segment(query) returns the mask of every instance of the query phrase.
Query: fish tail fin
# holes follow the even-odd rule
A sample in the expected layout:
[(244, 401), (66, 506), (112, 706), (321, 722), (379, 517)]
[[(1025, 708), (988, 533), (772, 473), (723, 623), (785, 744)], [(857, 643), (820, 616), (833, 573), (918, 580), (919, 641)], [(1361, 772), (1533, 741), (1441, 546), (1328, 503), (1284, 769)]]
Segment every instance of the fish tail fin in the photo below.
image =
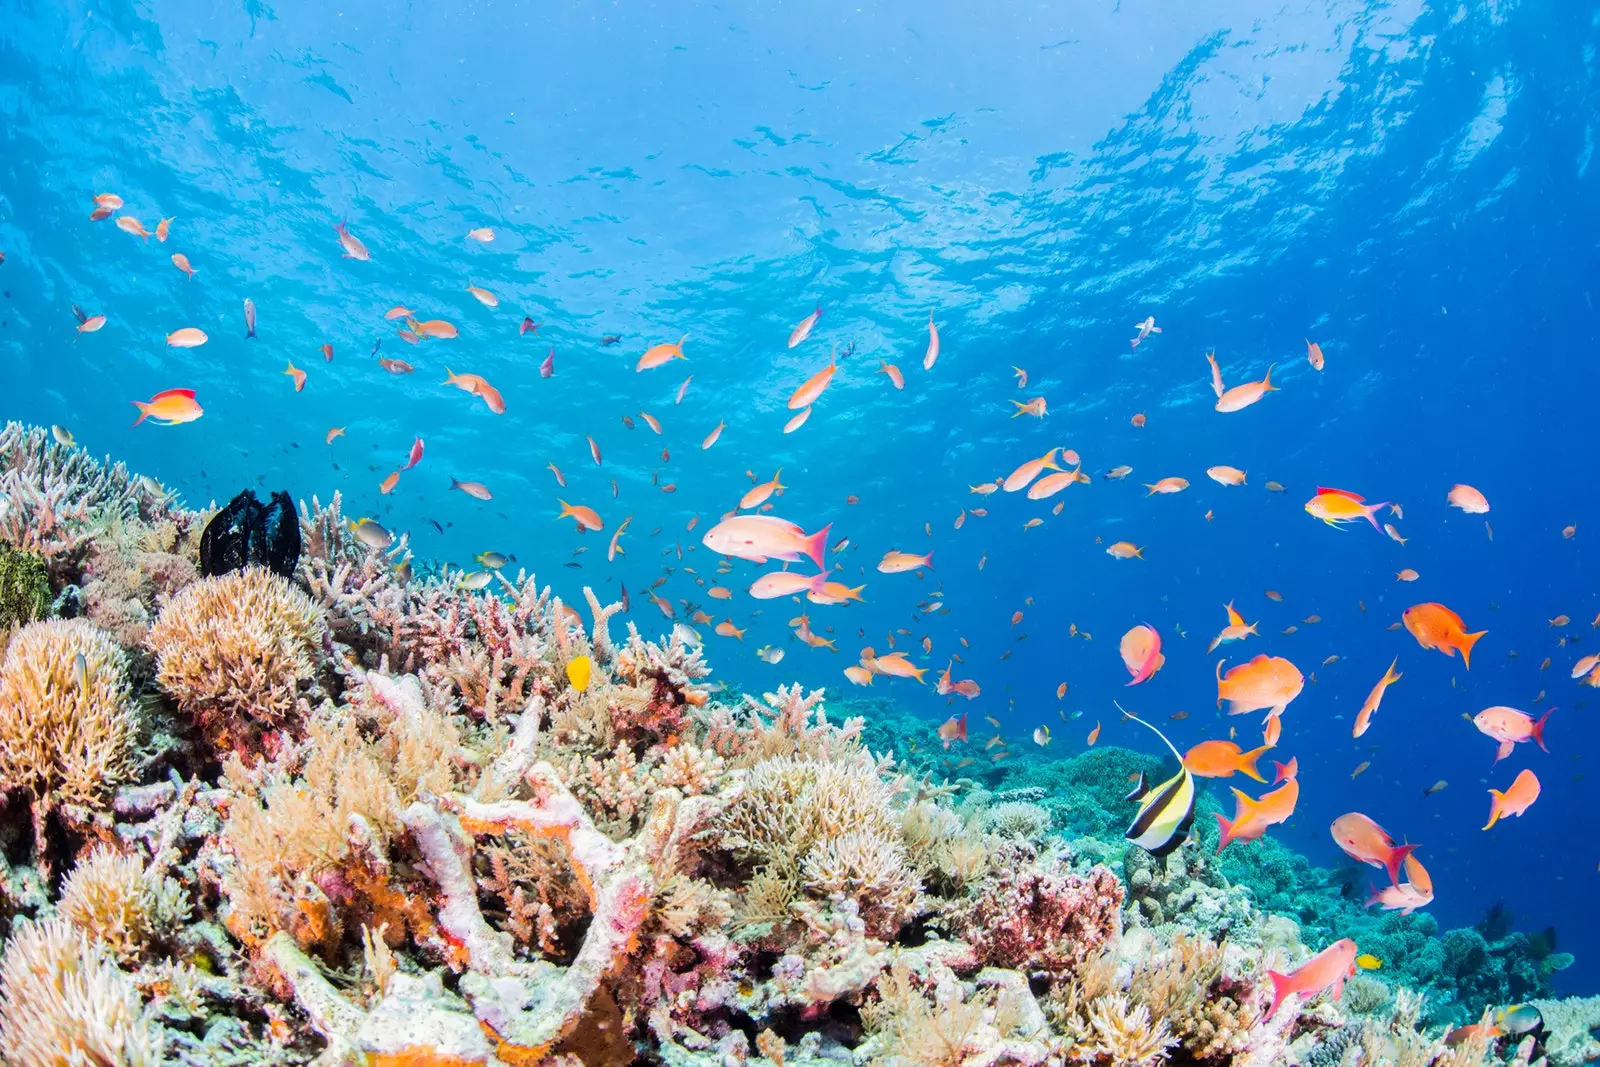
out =
[(1216, 637), (1214, 637), (1208, 646), (1207, 651), (1208, 655), (1216, 649), (1220, 642), (1221, 635), (1220, 634)]
[(1011, 417), (1015, 418), (1025, 413), (1026, 407), (1024, 403), (1013, 400), (1010, 401), (1017, 409)]
[(774, 492), (781, 491), (789, 487), (784, 486), (780, 480), (782, 468), (778, 468), (772, 480)]
[(1283, 762), (1273, 761), (1275, 776), (1272, 784), (1276, 784), (1290, 778), (1290, 765)]
[(1488, 821), (1482, 830), (1486, 831), (1493, 827), (1503, 814), (1502, 804), (1506, 795), (1499, 790), (1489, 789), (1488, 791), (1491, 795), (1491, 807)]
[(145, 403), (134, 401), (133, 404), (140, 412), (139, 418), (131, 426), (136, 427), (148, 418), (150, 414), (149, 405)]
[(1364, 905), (1365, 908), (1369, 908), (1381, 901), (1381, 890), (1376, 886), (1369, 883), (1369, 890)]
[(257, 335), (254, 327), (250, 327), (247, 332), (246, 339), (257, 339)]
[(922, 566), (923, 566), (933, 570), (931, 561), (933, 552), (931, 551), (922, 557)]
[(918, 683), (923, 683), (923, 677), (926, 672), (927, 668), (922, 668), (918, 669), (913, 669), (913, 674)]
[(1399, 870), (1406, 857), (1421, 846), (1415, 844), (1408, 843), (1400, 846), (1393, 846), (1385, 860), (1385, 866), (1393, 884), (1399, 885)]
[(1271, 982), (1273, 988), (1271, 1005), (1267, 1014), (1266, 1018), (1270, 1019), (1274, 1016), (1286, 997), (1295, 991), (1290, 977), (1274, 970), (1269, 970), (1267, 976)]
[(1148, 491), (1146, 496), (1154, 495), (1157, 491), (1157, 485), (1148, 483), (1145, 483), (1145, 487)]
[(1236, 801), (1236, 810), (1235, 821), (1240, 820), (1260, 806), (1260, 802), (1246, 794), (1234, 786), (1231, 791)]
[(1214, 814), (1219, 826), (1219, 841), (1217, 849), (1217, 855), (1222, 852), (1232, 840), (1233, 823), (1219, 812)]
[(1261, 756), (1272, 748), (1268, 744), (1247, 752), (1241, 753), (1238, 768), (1240, 772), (1260, 783), (1266, 784), (1266, 780), (1259, 772), (1256, 765)]
[(446, 367), (447, 378), (444, 384), (449, 385), (453, 384), (458, 380), (458, 376), (454, 375), (453, 371), (447, 366)]
[(1458, 640), (1457, 647), (1461, 653), (1465, 668), (1470, 670), (1470, 654), (1475, 644), (1488, 631), (1481, 631), (1474, 633), (1464, 633)]
[(1275, 366), (1275, 363), (1269, 365), (1269, 366), (1262, 383), (1264, 391), (1278, 391), (1279, 388), (1271, 383), (1271, 373)]
[(1547, 752), (1549, 751), (1544, 742), (1543, 735), (1545, 726), (1550, 715), (1556, 709), (1551, 707), (1532, 727), (1532, 738), (1539, 746), (1541, 750)]
[(572, 507), (565, 501), (558, 498), (558, 502), (561, 507), (561, 512), (558, 516), (558, 520), (563, 518), (570, 517), (573, 513)]
[(813, 592), (819, 595), (823, 595), (825, 585), (830, 573), (827, 569), (823, 569), (817, 574), (811, 577), (808, 587), (809, 591)]
[(1381, 525), (1377, 520), (1376, 515), (1379, 510), (1389, 505), (1388, 500), (1362, 507), (1363, 514), (1376, 531), (1383, 533)]
[(1385, 675), (1384, 684), (1389, 685), (1399, 681), (1404, 675), (1395, 670), (1397, 663), (1397, 656), (1392, 662)]
[(1134, 553), (1136, 557), (1142, 560), (1143, 558), (1142, 553), (1144, 548), (1140, 547), (1135, 547)]
[(679, 340), (674, 347), (677, 349), (674, 358), (682, 359), (686, 359), (681, 350), (681, 346), (689, 339), (690, 335), (686, 334), (681, 336)]
[(827, 568), (824, 562), (828, 536), (831, 530), (831, 522), (814, 534), (805, 538), (800, 551), (804, 555), (812, 559), (817, 566), (826, 572)]

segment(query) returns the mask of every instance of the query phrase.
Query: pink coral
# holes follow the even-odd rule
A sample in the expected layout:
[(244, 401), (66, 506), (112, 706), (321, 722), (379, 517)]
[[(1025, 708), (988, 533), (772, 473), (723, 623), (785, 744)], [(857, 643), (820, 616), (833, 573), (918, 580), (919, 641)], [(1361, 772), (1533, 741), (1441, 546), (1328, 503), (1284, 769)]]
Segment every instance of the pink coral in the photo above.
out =
[(983, 965), (1062, 975), (1072, 971), (1121, 934), (1120, 912), (1124, 897), (1123, 887), (1111, 869), (1097, 865), (1082, 877), (1064, 868), (1046, 871), (1029, 864), (996, 862), (995, 872), (980, 885), (974, 898), (951, 907), (951, 920), (956, 933), (970, 942)]

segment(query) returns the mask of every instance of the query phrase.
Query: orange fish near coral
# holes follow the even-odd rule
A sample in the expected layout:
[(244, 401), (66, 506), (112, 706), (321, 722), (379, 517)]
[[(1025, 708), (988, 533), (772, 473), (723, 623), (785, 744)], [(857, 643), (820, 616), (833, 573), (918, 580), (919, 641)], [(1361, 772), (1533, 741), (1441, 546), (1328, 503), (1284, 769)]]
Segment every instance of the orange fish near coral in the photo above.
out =
[(1299, 695), (1305, 682), (1301, 673), (1288, 659), (1260, 654), (1247, 663), (1234, 667), (1224, 676), (1222, 670), (1223, 661), (1219, 660), (1216, 669), (1218, 707), (1224, 699), (1230, 703), (1227, 714), (1236, 715), (1266, 709), (1269, 718), (1281, 715), (1289, 703)]
[(171, 389), (156, 394), (147, 402), (132, 402), (141, 414), (132, 426), (137, 426), (148, 418), (154, 418), (160, 425), (169, 426), (195, 421), (203, 415), (203, 408), (196, 402), (194, 389)]
[(1297, 805), (1299, 789), (1297, 778), (1291, 775), (1283, 779), (1281, 786), (1264, 794), (1258, 799), (1252, 798), (1237, 788), (1232, 789), (1236, 805), (1234, 817), (1231, 821), (1219, 813), (1214, 813), (1219, 825), (1218, 854), (1234, 841), (1250, 841), (1259, 839), (1270, 827), (1287, 821), (1293, 814)]
[(1459, 650), (1466, 668), (1470, 670), (1470, 654), (1475, 644), (1487, 631), (1467, 633), (1461, 617), (1443, 605), (1435, 602), (1426, 602), (1406, 608), (1402, 614), (1402, 623), (1424, 649), (1437, 649), (1452, 658)]
[(1361, 862), (1386, 869), (1393, 883), (1399, 883), (1398, 869), (1406, 856), (1420, 846), (1413, 844), (1395, 845), (1390, 835), (1371, 819), (1363, 814), (1352, 812), (1336, 818), (1330, 828), (1335, 843), (1348, 855)]
[(1122, 637), (1119, 648), (1122, 659), (1132, 678), (1126, 685), (1130, 686), (1142, 683), (1150, 678), (1164, 665), (1165, 659), (1161, 651), (1161, 640), (1158, 630), (1147, 624), (1140, 624), (1129, 629)]
[(1331, 988), (1334, 1000), (1340, 999), (1344, 981), (1355, 974), (1357, 949), (1356, 943), (1347, 937), (1336, 942), (1287, 975), (1273, 970), (1267, 972), (1273, 986), (1272, 1001), (1266, 1018), (1272, 1018), (1289, 995), (1297, 993), (1305, 1001)]
[(1535, 802), (1540, 792), (1540, 783), (1532, 771), (1525, 768), (1517, 776), (1510, 787), (1503, 792), (1492, 788), (1488, 790), (1492, 797), (1489, 819), (1483, 830), (1489, 830), (1501, 817), (1520, 816)]
[(1394, 670), (1398, 662), (1396, 657), (1383, 676), (1369, 693), (1355, 720), (1351, 737), (1360, 738), (1369, 727), (1372, 716), (1378, 709), (1387, 688), (1403, 676)]
[(1195, 745), (1184, 754), (1183, 761), (1192, 773), (1200, 777), (1213, 778), (1225, 778), (1240, 773), (1265, 785), (1265, 780), (1257, 769), (1256, 764), (1260, 757), (1271, 747), (1264, 745), (1248, 752), (1243, 751), (1236, 742), (1225, 740), (1208, 740)]
[(687, 340), (689, 335), (685, 334), (675, 343), (665, 343), (652, 346), (640, 358), (636, 366), (636, 373), (662, 366), (674, 359), (685, 359), (681, 346)]
[(937, 734), (946, 750), (955, 741), (967, 741), (967, 717), (964, 713), (961, 717), (952, 716), (938, 727)]

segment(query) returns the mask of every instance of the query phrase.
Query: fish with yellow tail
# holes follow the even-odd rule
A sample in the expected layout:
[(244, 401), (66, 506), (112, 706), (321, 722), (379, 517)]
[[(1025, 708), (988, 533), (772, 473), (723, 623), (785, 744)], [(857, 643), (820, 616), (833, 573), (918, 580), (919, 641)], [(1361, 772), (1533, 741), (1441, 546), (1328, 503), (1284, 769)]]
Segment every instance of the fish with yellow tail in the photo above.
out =
[(1179, 769), (1175, 775), (1153, 787), (1149, 785), (1145, 773), (1141, 771), (1136, 785), (1125, 799), (1138, 802), (1139, 808), (1124, 837), (1158, 857), (1164, 857), (1181, 845), (1191, 831), (1195, 813), (1196, 791), (1193, 777), (1178, 751), (1160, 730), (1113, 702), (1124, 717), (1144, 725), (1159, 737), (1178, 761)]

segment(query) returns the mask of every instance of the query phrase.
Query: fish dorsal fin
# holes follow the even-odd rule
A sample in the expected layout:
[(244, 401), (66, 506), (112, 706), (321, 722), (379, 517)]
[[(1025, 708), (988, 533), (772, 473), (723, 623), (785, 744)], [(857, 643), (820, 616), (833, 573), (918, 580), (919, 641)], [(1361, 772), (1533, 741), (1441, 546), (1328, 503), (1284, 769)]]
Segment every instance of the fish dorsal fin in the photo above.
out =
[(1136, 801), (1142, 798), (1149, 790), (1147, 775), (1142, 769), (1138, 776), (1138, 780), (1135, 786), (1124, 799), (1128, 801)]
[(193, 400), (196, 394), (194, 389), (186, 388), (176, 388), (162, 391), (156, 394), (151, 400), (158, 401), (165, 398), (176, 397), (182, 397)]
[(1350, 491), (1329, 487), (1318, 486), (1316, 491), (1317, 495), (1331, 495), (1342, 496), (1358, 503), (1364, 503), (1365, 501), (1363, 496)]

